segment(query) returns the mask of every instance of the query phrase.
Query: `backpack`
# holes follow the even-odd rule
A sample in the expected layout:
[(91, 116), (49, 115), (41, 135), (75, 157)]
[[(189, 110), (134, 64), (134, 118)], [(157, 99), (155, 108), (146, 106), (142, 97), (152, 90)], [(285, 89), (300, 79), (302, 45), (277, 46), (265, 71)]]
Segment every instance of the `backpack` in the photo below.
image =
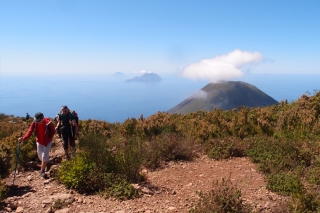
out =
[(78, 114), (75, 110), (70, 110), (70, 114), (74, 117), (76, 121), (76, 125), (74, 135), (77, 135), (79, 130), (79, 126), (78, 121), (79, 121)]
[(71, 115), (73, 115), (75, 117), (76, 121), (76, 125), (78, 125), (78, 119), (79, 121), (78, 114), (75, 110), (70, 110)]
[[(68, 120), (71, 120), (71, 116), (72, 117), (74, 118), (76, 122), (75, 129), (73, 133), (76, 135), (78, 132), (79, 125), (78, 124), (79, 121), (78, 114), (75, 110), (69, 110), (68, 116), (69, 116)], [(62, 125), (60, 127), (59, 125), (57, 132), (59, 135), (64, 133), (64, 131), (68, 131), (68, 128), (67, 128)], [(59, 118), (63, 113), (61, 111), (56, 115), (56, 119), (58, 123)]]

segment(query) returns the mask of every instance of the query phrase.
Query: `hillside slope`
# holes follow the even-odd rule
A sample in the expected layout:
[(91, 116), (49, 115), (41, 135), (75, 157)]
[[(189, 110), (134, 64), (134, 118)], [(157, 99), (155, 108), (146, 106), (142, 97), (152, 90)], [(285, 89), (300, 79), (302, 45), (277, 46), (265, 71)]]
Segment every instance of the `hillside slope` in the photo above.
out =
[(206, 111), (210, 111), (217, 108), (224, 110), (229, 110), (243, 106), (251, 108), (252, 107), (260, 107), (272, 105), (279, 103), (271, 97), (260, 90), (256, 87), (250, 84), (244, 82), (238, 81), (227, 81), (229, 82), (210, 83), (194, 94), (166, 112), (171, 113), (175, 113), (186, 114), (191, 112), (195, 112), (201, 110)]
[[(243, 198), (246, 203), (250, 204), (256, 212), (266, 213), (269, 212), (280, 212), (288, 198), (280, 196), (266, 189), (266, 183), (263, 175), (258, 172), (256, 165), (251, 162), (248, 158), (231, 158), (227, 160), (218, 161), (210, 159), (206, 156), (200, 156), (193, 161), (189, 162), (169, 162), (164, 168), (154, 171), (144, 170), (147, 178), (146, 182), (139, 185), (133, 184), (142, 190), (142, 194), (140, 198), (130, 200), (120, 201), (110, 198), (105, 199), (101, 195), (88, 193), (80, 194), (75, 190), (69, 189), (62, 185), (50, 175), (53, 171), (58, 169), (61, 165), (55, 160), (63, 158), (63, 147), (60, 140), (56, 138), (54, 146), (50, 153), (50, 169), (48, 173), (48, 179), (42, 179), (38, 172), (40, 164), (35, 167), (19, 171), (13, 186), (12, 187), (13, 174), (5, 179), (10, 188), (9, 197), (0, 204), (0, 212), (43, 212), (50, 213), (73, 212), (130, 213), (136, 213), (140, 212), (149, 213), (171, 212), (188, 213), (191, 208), (199, 201), (199, 197), (196, 192), (201, 191), (207, 193), (213, 189), (213, 184), (217, 181), (224, 179), (230, 179), (241, 190)], [(50, 210), (53, 206), (60, 209), (56, 211)]]

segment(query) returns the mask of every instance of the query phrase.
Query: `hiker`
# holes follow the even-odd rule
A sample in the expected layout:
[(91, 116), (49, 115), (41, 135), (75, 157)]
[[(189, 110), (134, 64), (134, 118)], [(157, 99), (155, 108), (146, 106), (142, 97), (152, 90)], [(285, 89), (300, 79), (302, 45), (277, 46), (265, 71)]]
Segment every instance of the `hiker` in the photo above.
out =
[(30, 117), (30, 116), (27, 111), (25, 118), (27, 121)]
[(76, 140), (76, 136), (78, 135), (79, 129), (79, 120), (78, 113), (74, 110), (72, 110), (70, 111), (73, 116), (75, 120), (75, 122), (76, 124), (72, 126), (74, 135), (74, 140)]
[(46, 178), (46, 174), (44, 173), (48, 171), (47, 163), (49, 162), (49, 152), (51, 148), (52, 142), (53, 137), (56, 131), (54, 126), (50, 119), (44, 117), (43, 113), (39, 112), (38, 111), (35, 115), (34, 120), (31, 124), (29, 128), (27, 133), (22, 137), (19, 138), (19, 142), (22, 142), (28, 140), (31, 136), (33, 132), (35, 132), (37, 148), (37, 152), (39, 160), (41, 161), (41, 165), (40, 174), (43, 178)]
[(59, 125), (59, 114), (63, 112), (60, 111), (60, 113), (57, 113), (54, 119), (56, 127), (56, 133), (58, 134), (59, 138), (62, 138), (61, 129), (61, 125)]
[[(69, 152), (69, 148), (71, 148), (73, 152), (74, 150), (75, 152), (75, 135), (76, 119), (74, 115), (70, 112), (69, 108), (65, 105), (64, 104), (61, 108), (62, 113), (59, 114), (58, 123), (56, 127), (56, 129), (60, 129), (62, 135), (63, 145), (63, 146), (67, 160), (70, 159)], [(69, 145), (70, 142), (70, 147)]]

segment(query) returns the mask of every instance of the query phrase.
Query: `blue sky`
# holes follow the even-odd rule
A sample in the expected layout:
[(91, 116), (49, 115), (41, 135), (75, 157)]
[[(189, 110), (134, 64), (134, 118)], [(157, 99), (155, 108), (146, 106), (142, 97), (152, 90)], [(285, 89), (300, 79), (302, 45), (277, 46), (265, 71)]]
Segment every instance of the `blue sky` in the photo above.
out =
[(45, 0), (0, 0), (0, 32), (1, 75), (57, 75), (65, 73), (81, 76), (92, 75), (102, 76), (122, 72), (128, 75), (145, 71), (165, 75), (177, 74), (187, 78), (213, 81), (224, 80), (231, 80), (239, 76), (254, 73), (283, 73), (320, 74), (320, 0), (299, 0), (295, 1), (271, 0), (158, 0), (96, 0), (92, 1), (86, 0)]

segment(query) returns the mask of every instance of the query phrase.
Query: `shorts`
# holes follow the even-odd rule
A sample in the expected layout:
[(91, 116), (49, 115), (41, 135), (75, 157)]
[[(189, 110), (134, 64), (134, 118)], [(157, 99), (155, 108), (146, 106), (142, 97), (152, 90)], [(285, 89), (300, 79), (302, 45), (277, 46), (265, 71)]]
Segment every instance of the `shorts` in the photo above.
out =
[(39, 160), (43, 162), (48, 162), (49, 160), (49, 152), (51, 148), (52, 142), (48, 143), (47, 146), (42, 145), (37, 142), (37, 152)]

